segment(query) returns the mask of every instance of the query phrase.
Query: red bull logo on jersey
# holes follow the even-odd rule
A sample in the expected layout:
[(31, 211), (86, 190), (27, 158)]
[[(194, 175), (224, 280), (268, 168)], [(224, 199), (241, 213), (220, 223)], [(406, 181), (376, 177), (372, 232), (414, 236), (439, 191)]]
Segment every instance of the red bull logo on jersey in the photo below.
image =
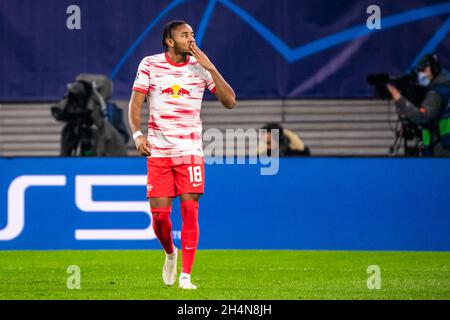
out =
[(160, 94), (163, 95), (171, 96), (173, 98), (179, 98), (183, 96), (190, 96), (190, 91), (183, 88), (179, 85), (175, 84), (170, 87), (163, 89)]

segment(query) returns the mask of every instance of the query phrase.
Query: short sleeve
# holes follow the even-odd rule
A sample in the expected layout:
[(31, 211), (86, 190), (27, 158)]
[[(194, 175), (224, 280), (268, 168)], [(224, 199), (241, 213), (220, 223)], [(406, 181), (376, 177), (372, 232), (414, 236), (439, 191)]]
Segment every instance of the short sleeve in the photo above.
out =
[(205, 78), (207, 86), (210, 91), (210, 92), (214, 94), (216, 90), (216, 87), (211, 75), (209, 71), (205, 70)]
[(210, 91), (210, 92), (214, 94), (216, 90), (216, 87), (211, 75), (210, 72), (205, 69), (197, 62), (196, 61), (194, 65), (195, 71), (199, 77), (205, 81), (207, 87)]
[(146, 94), (148, 93), (150, 78), (150, 64), (147, 58), (147, 57), (140, 62), (136, 76), (133, 86), (132, 90), (133, 90)]

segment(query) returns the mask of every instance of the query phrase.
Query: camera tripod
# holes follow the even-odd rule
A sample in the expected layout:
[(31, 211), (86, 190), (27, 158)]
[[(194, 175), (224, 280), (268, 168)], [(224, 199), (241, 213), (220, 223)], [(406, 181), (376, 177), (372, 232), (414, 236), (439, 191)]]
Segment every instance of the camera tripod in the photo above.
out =
[(399, 156), (400, 150), (403, 145), (404, 155), (406, 157), (410, 157), (419, 156), (421, 153), (420, 142), (417, 134), (417, 130), (403, 115), (399, 114), (395, 129), (395, 138), (392, 146), (390, 147), (389, 152), (390, 156)]

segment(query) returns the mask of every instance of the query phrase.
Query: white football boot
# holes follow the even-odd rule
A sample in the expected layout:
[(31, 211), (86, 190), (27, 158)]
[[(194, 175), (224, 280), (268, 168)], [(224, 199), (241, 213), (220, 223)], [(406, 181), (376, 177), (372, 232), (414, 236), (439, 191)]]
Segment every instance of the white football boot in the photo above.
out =
[(197, 289), (197, 286), (191, 283), (190, 276), (190, 274), (182, 273), (180, 275), (179, 284), (179, 288), (184, 289), (193, 290)]
[(171, 254), (167, 254), (166, 252), (166, 256), (163, 268), (162, 275), (163, 280), (166, 285), (172, 285), (175, 283), (177, 275), (177, 255), (178, 257), (177, 251), (178, 251), (176, 247), (174, 245), (174, 252)]

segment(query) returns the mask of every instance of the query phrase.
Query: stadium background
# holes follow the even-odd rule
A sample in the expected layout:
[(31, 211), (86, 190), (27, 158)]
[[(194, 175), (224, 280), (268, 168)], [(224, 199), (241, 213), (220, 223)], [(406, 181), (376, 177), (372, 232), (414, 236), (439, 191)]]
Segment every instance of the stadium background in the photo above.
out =
[(66, 90), (66, 83), (72, 81), (77, 74), (85, 72), (107, 74), (115, 81), (114, 99), (128, 99), (137, 67), (142, 57), (161, 51), (161, 30), (166, 21), (183, 18), (191, 23), (196, 33), (196, 41), (220, 68), (224, 76), (236, 90), (240, 99), (273, 98), (321, 98), (372, 97), (372, 91), (365, 81), (367, 74), (385, 72), (401, 74), (412, 66), (422, 51), (437, 51), (444, 66), (450, 64), (450, 44), (445, 39), (449, 26), (449, 4), (444, 1), (379, 1), (382, 17), (381, 29), (370, 30), (365, 26), (369, 15), (366, 11), (371, 1), (343, 1), (338, 4), (325, 1), (232, 1), (228, 0), (120, 1), (99, 0), (95, 1), (80, 0), (76, 3), (81, 9), (81, 30), (66, 29), (66, 9), (73, 3), (65, 0), (21, 1), (4, 0), (1, 6), (2, 47), (0, 66), (3, 78), (0, 87), (0, 101), (53, 101), (59, 99)]
[[(64, 95), (68, 83), (81, 73), (95, 73), (108, 75), (114, 82), (113, 100), (126, 112), (131, 86), (141, 57), (161, 52), (161, 29), (166, 22), (175, 19), (186, 19), (196, 31), (197, 41), (236, 91), (238, 104), (234, 110), (223, 110), (207, 93), (203, 113), (204, 128), (258, 128), (267, 121), (277, 121), (299, 134), (312, 151), (312, 158), (280, 159), (279, 173), (273, 176), (260, 176), (261, 165), (239, 164), (207, 165), (206, 193), (200, 205), (201, 249), (386, 250), (427, 251), (450, 251), (449, 190), (450, 172), (448, 159), (389, 158), (397, 116), (393, 106), (374, 98), (374, 91), (366, 82), (367, 74), (385, 72), (400, 74), (410, 69), (421, 54), (432, 51), (438, 54), (444, 67), (450, 67), (450, 3), (443, 1), (378, 1), (381, 11), (381, 30), (367, 30), (367, 8), (373, 1), (246, 1), (242, 0), (124, 1), (4, 0), (0, 3), (0, 157), (0, 250), (99, 249), (155, 249), (160, 247), (149, 227), (150, 219), (145, 204), (145, 159), (138, 158), (131, 142), (128, 147), (130, 158), (58, 158), (59, 136), (62, 126), (51, 117), (49, 108)], [(93, 184), (87, 207), (80, 206), (77, 197), (77, 178), (98, 175), (118, 178), (132, 175), (140, 181), (133, 186)], [(76, 230), (147, 229), (147, 235), (125, 235), (123, 239), (77, 239)], [(66, 8), (73, 4), (81, 7), (81, 30), (68, 30)], [(182, 226), (176, 201), (172, 215), (176, 231)], [(234, 145), (225, 147), (223, 155), (235, 152), (241, 157), (248, 154)], [(132, 209), (107, 211), (121, 200)]]

